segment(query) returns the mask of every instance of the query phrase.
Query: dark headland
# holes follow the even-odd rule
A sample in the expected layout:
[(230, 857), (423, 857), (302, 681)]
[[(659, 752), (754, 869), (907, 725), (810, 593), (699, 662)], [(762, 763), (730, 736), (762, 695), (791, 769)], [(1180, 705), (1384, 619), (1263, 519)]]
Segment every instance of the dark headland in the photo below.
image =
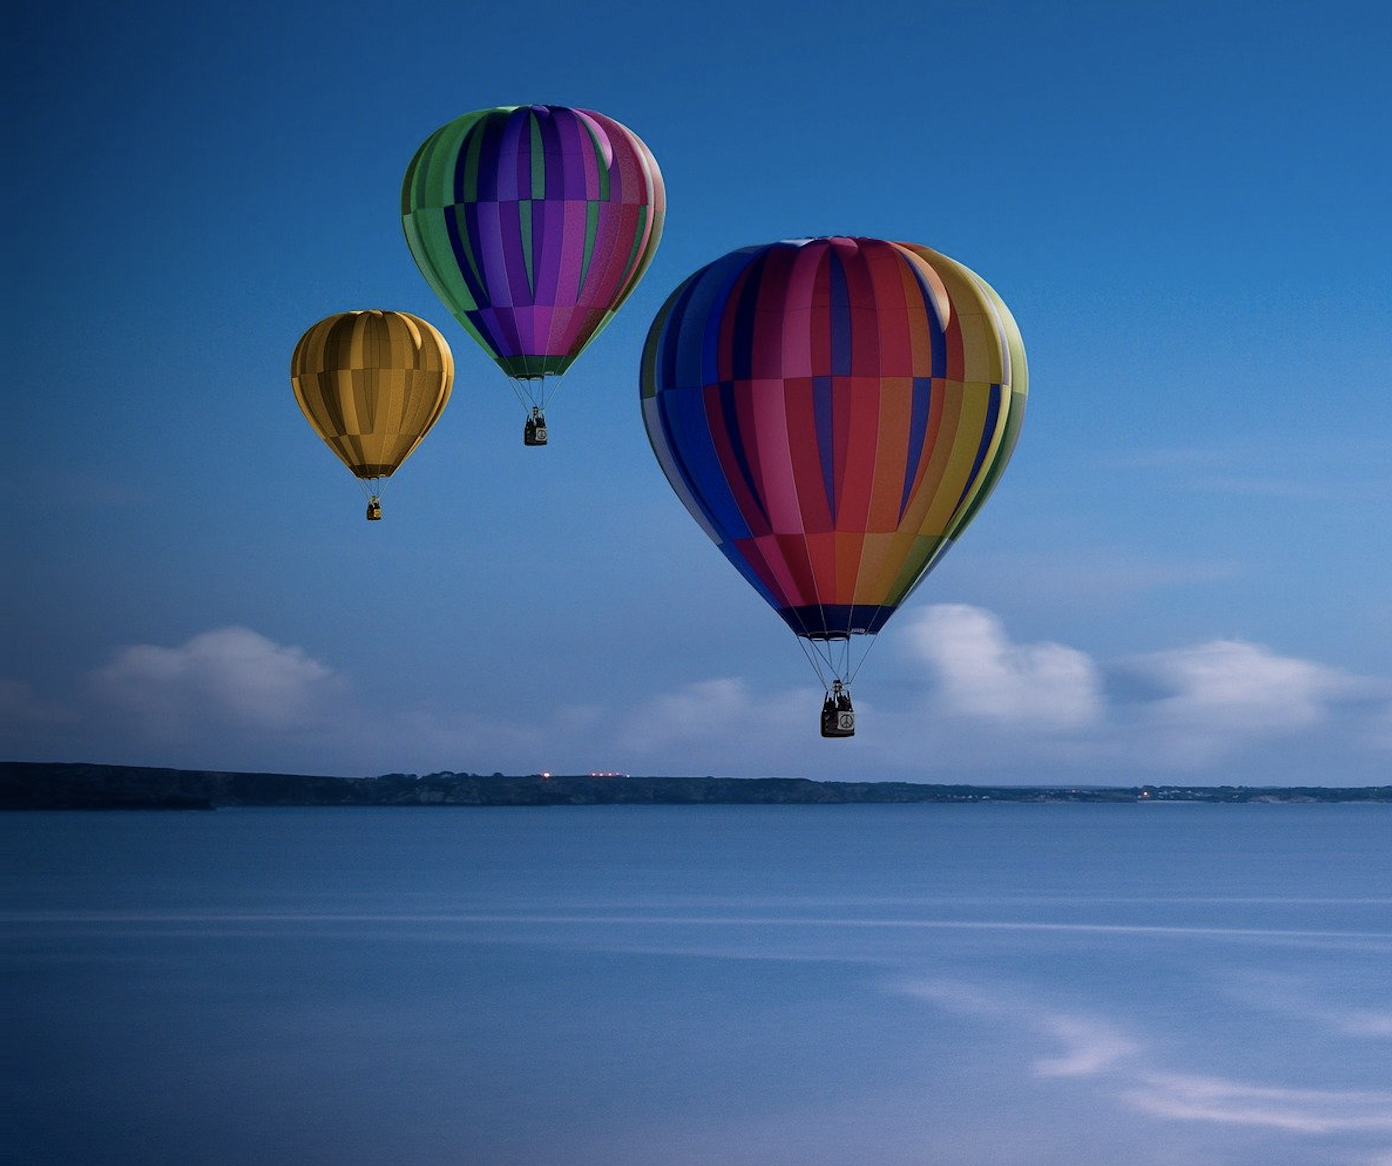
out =
[(0, 809), (208, 809), (245, 806), (528, 806), (620, 804), (761, 804), (977, 803), (1276, 802), (1392, 802), (1392, 786), (1342, 788), (1296, 787), (1143, 785), (1106, 787), (939, 784), (821, 781), (796, 778), (743, 778), (606, 775), (481, 775), (446, 771), (424, 775), (398, 773), (362, 778), (61, 763), (0, 762)]

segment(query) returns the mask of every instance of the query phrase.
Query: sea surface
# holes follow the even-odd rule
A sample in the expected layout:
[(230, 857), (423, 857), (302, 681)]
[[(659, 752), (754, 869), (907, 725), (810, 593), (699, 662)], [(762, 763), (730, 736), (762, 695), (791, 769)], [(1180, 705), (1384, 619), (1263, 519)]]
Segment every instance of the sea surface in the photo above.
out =
[(27, 1166), (1305, 1166), (1392, 1166), (1392, 805), (1037, 805), (298, 809), (0, 815), (3, 998), (0, 1157)]

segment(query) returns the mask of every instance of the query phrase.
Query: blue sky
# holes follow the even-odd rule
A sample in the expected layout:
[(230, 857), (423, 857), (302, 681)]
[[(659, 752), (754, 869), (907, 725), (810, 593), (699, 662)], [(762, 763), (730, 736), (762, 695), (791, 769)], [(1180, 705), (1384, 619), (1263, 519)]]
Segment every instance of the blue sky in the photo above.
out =
[[(1386, 368), (1392, 329), (1389, 13), (1380, 3), (975, 5), (732, 4), (684, 7), (533, 4), (526, 13), (451, 5), (75, 6), (22, 12), (11, 76), (10, 305), (6, 315), (13, 472), (7, 498), (3, 756), (331, 773), (558, 770), (988, 781), (1385, 782), (1392, 771), (1392, 406)], [(891, 623), (856, 686), (861, 732), (852, 742), (819, 739), (816, 684), (792, 637), (702, 535), (667, 487), (643, 437), (635, 388), (641, 337), (668, 291), (695, 268), (739, 245), (831, 232), (925, 242), (980, 271), (1012, 305), (1029, 349), (1032, 394), (1020, 447), (997, 493), (956, 549)], [(530, 100), (598, 108), (635, 129), (659, 158), (670, 198), (666, 234), (642, 286), (565, 379), (547, 450), (524, 450), (507, 386), (417, 274), (400, 232), (399, 179), (418, 141), (458, 112)], [(288, 386), (288, 356), (301, 332), (324, 314), (369, 306), (416, 312), (440, 326), (457, 355), (456, 392), (438, 426), (389, 486), (383, 523), (365, 525), (357, 486), (303, 422)]]

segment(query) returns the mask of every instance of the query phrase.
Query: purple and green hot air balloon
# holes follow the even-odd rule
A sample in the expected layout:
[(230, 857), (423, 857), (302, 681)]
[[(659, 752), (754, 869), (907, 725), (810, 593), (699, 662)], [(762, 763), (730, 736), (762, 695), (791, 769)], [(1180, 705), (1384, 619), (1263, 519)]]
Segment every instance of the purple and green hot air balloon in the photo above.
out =
[(555, 383), (612, 317), (648, 268), (660, 239), (665, 213), (665, 193), (658, 165), (646, 145), (628, 128), (600, 113), (561, 106), (535, 105), (487, 109), (464, 114), (435, 131), (418, 149), (407, 170), (402, 191), (403, 226), (410, 250), (431, 288), (507, 376), (529, 416), (524, 434), (527, 444), (546, 444), (543, 410)]

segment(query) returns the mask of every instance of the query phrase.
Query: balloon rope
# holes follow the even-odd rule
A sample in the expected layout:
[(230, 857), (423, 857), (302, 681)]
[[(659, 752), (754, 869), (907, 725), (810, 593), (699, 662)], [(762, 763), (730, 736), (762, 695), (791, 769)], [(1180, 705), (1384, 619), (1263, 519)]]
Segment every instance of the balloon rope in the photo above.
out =
[(507, 377), (509, 386), (525, 412), (529, 411), (530, 406), (528, 401), (522, 390), (520, 381), (516, 378), (509, 376)]
[[(825, 607), (822, 602), (817, 582), (816, 572), (813, 564), (808, 535), (805, 530), (802, 535), (804, 542), (804, 551), (811, 581), (814, 601), (818, 608), (820, 620), (820, 630), (827, 631)], [(839, 679), (833, 655), (833, 651), (830, 647), (830, 641), (825, 641), (828, 645), (824, 659), (830, 672)]]
[(829, 677), (842, 680), (847, 690), (855, 680), (878, 641), (878, 633), (866, 633), (867, 646), (859, 661), (852, 668), (853, 640), (849, 635), (839, 650), (841, 660), (837, 660), (838, 652), (831, 641), (820, 642), (804, 635), (796, 635), (799, 645), (822, 685), (829, 693), (831, 686)]
[(825, 664), (830, 675), (835, 679), (839, 679), (841, 674), (836, 661), (836, 649), (833, 645), (833, 641), (827, 640), (812, 640), (811, 643), (820, 660)]
[[(827, 693), (831, 693), (831, 686), (820, 664), (826, 664), (826, 671), (837, 677), (837, 670), (828, 641), (819, 641), (813, 638), (800, 611), (795, 607), (797, 618), (803, 629), (803, 633), (797, 636), (799, 643)], [(821, 600), (807, 534), (803, 531), (804, 551), (812, 584), (813, 598), (820, 614), (820, 631), (827, 631), (825, 608)], [(821, 646), (822, 642), (828, 644), (824, 650)]]
[(878, 641), (878, 633), (867, 633), (869, 643), (865, 651), (856, 667), (847, 681), (848, 686), (855, 679), (866, 660)]
[[(554, 374), (548, 378), (542, 377), (543, 410), (548, 406), (564, 385), (564, 383), (559, 375)], [(548, 379), (552, 382), (553, 386), (548, 396), (546, 393), (545, 386)]]
[[(509, 384), (520, 404), (530, 417), (531, 407), (536, 407), (544, 413), (550, 402), (563, 385), (559, 377), (553, 375), (536, 377), (508, 377)], [(548, 395), (547, 384), (548, 380), (554, 383)], [(531, 387), (535, 381), (536, 388)]]
[(807, 627), (806, 623), (799, 611), (797, 607), (792, 608), (803, 630), (800, 633), (794, 632), (801, 637), (811, 638), (810, 631)]
[(808, 648), (809, 641), (804, 636), (795, 636), (798, 642), (824, 689), (829, 692), (830, 687), (816, 657)]

